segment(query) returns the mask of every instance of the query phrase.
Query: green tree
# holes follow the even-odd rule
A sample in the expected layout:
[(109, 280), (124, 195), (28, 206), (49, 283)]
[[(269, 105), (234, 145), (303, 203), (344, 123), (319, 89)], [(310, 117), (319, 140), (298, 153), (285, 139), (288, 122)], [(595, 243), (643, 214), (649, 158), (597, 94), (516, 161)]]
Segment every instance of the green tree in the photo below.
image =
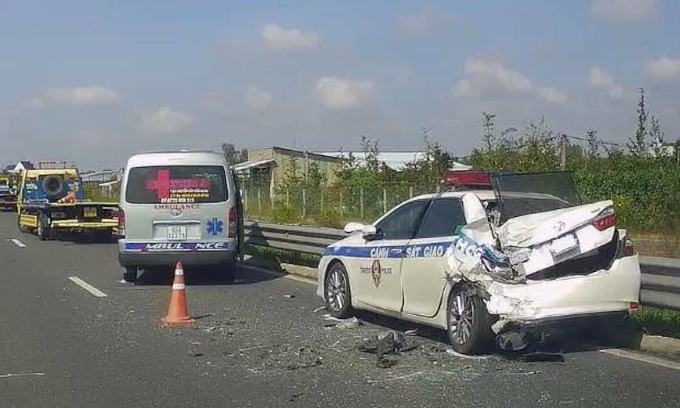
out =
[(634, 138), (630, 138), (629, 141), (628, 147), (635, 156), (645, 156), (647, 153), (646, 143), (647, 131), (647, 124), (648, 114), (645, 102), (645, 92), (643, 88), (639, 88), (640, 99), (639, 97), (637, 112), (638, 116), (638, 123)]
[(247, 161), (247, 149), (243, 149), (239, 151), (236, 148), (234, 144), (230, 143), (222, 143), (222, 146), (221, 146), (223, 154), (228, 164), (231, 165), (237, 164), (242, 162)]

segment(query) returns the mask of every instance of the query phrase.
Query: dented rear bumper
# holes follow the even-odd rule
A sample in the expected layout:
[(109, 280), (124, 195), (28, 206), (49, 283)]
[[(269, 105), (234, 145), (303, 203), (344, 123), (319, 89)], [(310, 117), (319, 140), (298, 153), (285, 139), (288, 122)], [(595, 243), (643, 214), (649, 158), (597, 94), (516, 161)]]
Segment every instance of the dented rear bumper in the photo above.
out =
[(611, 314), (626, 314), (639, 303), (640, 281), (640, 268), (638, 255), (615, 259), (610, 268), (585, 275), (572, 275), (549, 280), (537, 281), (528, 281), (522, 284), (507, 284), (494, 281), (489, 284), (486, 289), (488, 297), (485, 301), (489, 313), (498, 316), (499, 320), (491, 327), (497, 333), (507, 330), (507, 327), (521, 326), (525, 327), (544, 326), (554, 323), (563, 324), (567, 319), (592, 317)]

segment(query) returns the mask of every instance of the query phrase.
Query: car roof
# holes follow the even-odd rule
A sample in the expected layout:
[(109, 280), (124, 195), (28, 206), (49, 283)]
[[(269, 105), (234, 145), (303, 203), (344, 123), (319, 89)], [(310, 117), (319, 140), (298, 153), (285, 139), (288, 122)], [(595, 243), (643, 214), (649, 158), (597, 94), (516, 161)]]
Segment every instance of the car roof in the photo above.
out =
[[(466, 194), (471, 193), (476, 195), (480, 200), (484, 201), (497, 200), (493, 190), (467, 190), (465, 191), (449, 191), (441, 193), (433, 193), (425, 194), (414, 197), (408, 201), (438, 198), (460, 198)], [(556, 199), (561, 200), (560, 198), (548, 194), (542, 193), (512, 192), (502, 192), (503, 197), (522, 198), (545, 199)]]
[(35, 177), (46, 175), (61, 175), (78, 176), (78, 170), (73, 168), (69, 168), (67, 169), (38, 169), (26, 170), (26, 177), (30, 178)]
[(213, 165), (226, 166), (226, 162), (223, 155), (215, 151), (205, 150), (200, 151), (179, 150), (175, 151), (166, 151), (142, 153), (131, 156), (127, 162), (127, 167), (137, 167), (161, 165), (184, 165), (188, 164), (203, 165)]

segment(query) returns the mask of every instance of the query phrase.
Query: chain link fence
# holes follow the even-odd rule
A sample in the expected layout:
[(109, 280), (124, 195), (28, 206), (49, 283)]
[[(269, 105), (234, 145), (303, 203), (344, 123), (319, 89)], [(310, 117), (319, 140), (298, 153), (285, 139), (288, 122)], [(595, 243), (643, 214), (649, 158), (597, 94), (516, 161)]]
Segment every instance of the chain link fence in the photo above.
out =
[(386, 212), (403, 201), (418, 195), (434, 192), (421, 187), (402, 183), (388, 183), (379, 185), (368, 185), (363, 187), (349, 188), (342, 186), (338, 186), (315, 188), (283, 188), (272, 193), (269, 188), (248, 187), (243, 189), (242, 196), (246, 218), (253, 220), (271, 221), (277, 223), (284, 223), (318, 225), (342, 228), (347, 221), (373, 221)]

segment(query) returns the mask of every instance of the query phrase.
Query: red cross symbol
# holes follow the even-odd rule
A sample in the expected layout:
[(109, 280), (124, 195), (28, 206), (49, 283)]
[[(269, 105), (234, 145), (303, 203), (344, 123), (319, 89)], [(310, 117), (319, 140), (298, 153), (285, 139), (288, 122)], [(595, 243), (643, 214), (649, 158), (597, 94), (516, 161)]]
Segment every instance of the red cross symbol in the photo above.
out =
[(165, 198), (169, 198), (170, 188), (170, 177), (169, 170), (158, 170), (156, 179), (151, 179), (147, 180), (146, 185), (146, 190), (157, 190), (157, 195), (159, 199)]

